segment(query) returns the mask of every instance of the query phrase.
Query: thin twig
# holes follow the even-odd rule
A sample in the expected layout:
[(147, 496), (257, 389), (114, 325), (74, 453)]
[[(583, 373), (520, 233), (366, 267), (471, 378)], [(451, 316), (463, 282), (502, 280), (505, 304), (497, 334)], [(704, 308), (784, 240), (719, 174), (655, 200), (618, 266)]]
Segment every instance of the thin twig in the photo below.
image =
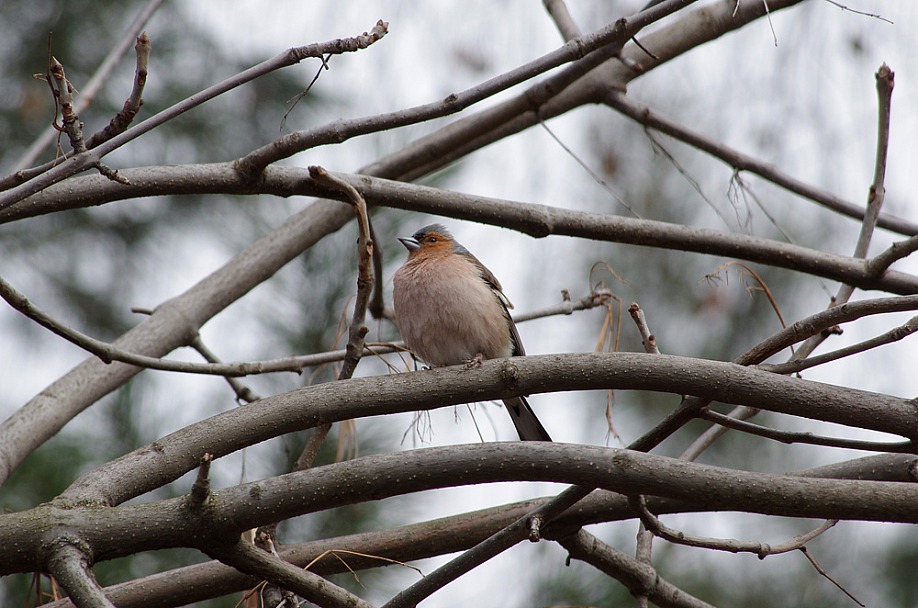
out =
[(105, 155), (170, 120), (226, 92), (273, 71), (295, 64), (307, 58), (321, 58), (330, 53), (354, 52), (366, 48), (387, 34), (387, 24), (380, 20), (370, 32), (357, 37), (334, 40), (290, 49), (274, 57), (210, 87), (164, 110), (83, 154), (76, 155), (66, 163), (49, 170), (45, 173), (0, 194), (0, 209), (5, 208), (51, 185), (97, 164)]
[(812, 539), (820, 535), (835, 525), (838, 520), (828, 520), (814, 530), (774, 546), (769, 544), (755, 541), (743, 541), (739, 540), (692, 536), (668, 527), (647, 508), (646, 501), (643, 496), (629, 497), (629, 503), (633, 509), (637, 511), (643, 524), (657, 536), (674, 544), (735, 553), (755, 553), (761, 560), (770, 555), (785, 553), (799, 549)]
[(904, 241), (895, 242), (888, 248), (867, 261), (867, 271), (875, 276), (879, 276), (884, 272), (895, 262), (906, 257), (918, 250), (918, 236), (914, 236)]
[[(754, 365), (759, 364), (776, 353), (800, 341), (805, 340), (837, 324), (852, 321), (865, 316), (918, 309), (918, 296), (906, 296), (851, 302), (837, 307), (833, 307), (792, 324), (788, 327), (754, 346), (732, 361), (740, 365)], [(645, 451), (652, 449), (683, 426), (690, 420), (699, 415), (701, 409), (711, 401), (696, 397), (686, 397), (678, 407), (659, 423), (631, 444), (630, 448)], [(683, 453), (683, 457), (692, 458), (691, 452), (697, 456), (700, 438)], [(710, 433), (722, 434), (723, 429), (708, 429)], [(709, 443), (713, 438), (709, 437), (705, 442)]]
[(637, 327), (642, 339), (642, 343), (647, 353), (654, 354), (660, 354), (656, 341), (656, 337), (650, 330), (647, 324), (643, 309), (639, 306), (637, 302), (632, 302), (628, 310)]
[(209, 453), (205, 453), (201, 458), (197, 476), (190, 493), (190, 503), (193, 508), (200, 508), (205, 502), (210, 495), (210, 480), (209, 475), (211, 463), (213, 460), (213, 454)]
[(52, 57), (49, 70), (54, 86), (55, 96), (60, 106), (63, 130), (67, 135), (75, 153), (80, 153), (86, 150), (82, 130), (83, 125), (75, 109), (73, 96), (74, 88), (66, 77), (64, 67), (56, 58)]
[[(773, 165), (750, 156), (687, 128), (658, 114), (646, 106), (631, 100), (628, 96), (609, 90), (603, 101), (609, 106), (640, 124), (664, 133), (682, 142), (723, 161), (729, 165), (736, 171), (748, 171), (789, 191), (845, 216), (855, 219), (863, 220), (865, 211), (863, 207), (796, 179), (785, 173)], [(876, 222), (878, 226), (909, 236), (918, 235), (918, 224), (889, 214), (881, 214)]]
[[(880, 211), (885, 198), (885, 178), (888, 153), (890, 126), (891, 97), (894, 85), (894, 74), (884, 62), (875, 75), (878, 100), (877, 143), (874, 178), (869, 190), (867, 205), (853, 257), (862, 259), (866, 259), (874, 229), (878, 223)], [(816, 335), (802, 344), (794, 358), (801, 359), (807, 357), (826, 339), (827, 335)], [(848, 302), (856, 287), (848, 282), (843, 282), (829, 306), (835, 306)], [(865, 263), (866, 269), (871, 270), (869, 263)]]
[[(224, 376), (228, 379), (252, 375), (282, 372), (300, 373), (305, 368), (346, 360), (350, 352), (346, 349), (260, 361), (222, 363), (197, 337), (188, 343), (210, 362), (205, 364), (152, 357), (124, 350), (112, 344), (91, 337), (62, 323), (36, 306), (24, 295), (0, 277), (0, 296), (19, 312), (61, 337), (108, 363), (116, 361), (154, 370)], [(514, 318), (517, 323), (555, 315), (567, 314), (600, 306), (607, 294), (595, 292), (579, 300), (520, 315)], [(388, 343), (372, 343), (364, 345), (363, 355), (380, 355), (405, 350), (401, 342)], [(258, 397), (245, 388), (233, 386), (238, 396), (245, 401), (256, 401)]]
[(789, 444), (797, 443), (887, 453), (897, 453), (918, 454), (918, 444), (910, 441), (900, 442), (877, 442), (836, 438), (820, 436), (805, 432), (782, 431), (747, 422), (742, 419), (745, 414), (737, 409), (727, 415), (712, 410), (707, 406), (701, 409), (700, 417), (721, 426)]
[[(253, 389), (234, 377), (230, 376), (224, 376), (224, 378), (234, 392), (239, 403), (251, 403), (262, 398)], [(211, 349), (204, 343), (199, 333), (189, 345), (189, 346), (198, 352), (208, 363), (219, 364), (223, 363)]]
[(595, 171), (558, 137), (547, 125), (544, 121), (540, 121), (540, 124), (543, 128), (561, 149), (579, 165), (590, 177), (595, 182), (607, 192), (627, 211), (633, 216), (640, 219), (641, 217), (625, 199), (604, 179)]
[(854, 9), (833, 0), (825, 0), (829, 3), (837, 7), (843, 11), (853, 12), (852, 13), (877, 19), (885, 22), (892, 25), (895, 23), (891, 20), (886, 18), (878, 14), (861, 11)]
[[(645, 351), (650, 354), (660, 354), (655, 337), (647, 324), (643, 310), (636, 302), (632, 302), (628, 310), (640, 333)], [(640, 522), (636, 537), (635, 557), (639, 561), (648, 565), (652, 565), (652, 557), (653, 533), (646, 529), (644, 522)], [(649, 597), (646, 593), (636, 594), (637, 602), (645, 604)]]
[(918, 330), (918, 316), (912, 318), (904, 324), (873, 338), (821, 355), (798, 360), (794, 359), (778, 364), (759, 364), (759, 368), (770, 372), (782, 374), (794, 373), (888, 344), (900, 341)]
[(91, 149), (120, 133), (124, 132), (130, 125), (143, 104), (143, 92), (147, 81), (149, 59), (152, 49), (152, 45), (147, 32), (143, 32), (137, 39), (135, 46), (136, 61), (135, 68), (135, 75), (132, 90), (129, 96), (125, 101), (121, 110), (111, 120), (105, 128), (93, 134), (87, 142), (87, 148)]
[(828, 580), (840, 590), (844, 593), (853, 601), (863, 608), (867, 606), (860, 601), (829, 575), (816, 561), (811, 555), (805, 546), (799, 548), (799, 549), (817, 571), (820, 574)]
[[(322, 167), (312, 165), (309, 169), (311, 177), (323, 184), (345, 193), (353, 206), (358, 223), (358, 265), (357, 294), (355, 299), (354, 310), (348, 333), (348, 340), (344, 362), (338, 376), (340, 381), (351, 377), (365, 349), (365, 337), (368, 331), (365, 322), (368, 304), (374, 288), (374, 273), (373, 266), (374, 248), (366, 202), (362, 195), (350, 184), (335, 177)], [(302, 470), (311, 466), (331, 428), (331, 424), (322, 424), (315, 428), (297, 461), (294, 470)]]
[[(76, 104), (76, 112), (81, 113), (89, 107), (114, 70), (121, 58), (127, 51), (146, 23), (158, 9), (165, 0), (150, 0), (133, 21), (128, 26), (123, 37), (115, 44), (86, 84), (80, 88), (82, 93)], [(16, 165), (15, 171), (19, 172), (34, 164), (41, 154), (53, 140), (58, 133), (54, 128), (48, 127), (31, 145)], [(22, 177), (19, 182), (30, 178)]]

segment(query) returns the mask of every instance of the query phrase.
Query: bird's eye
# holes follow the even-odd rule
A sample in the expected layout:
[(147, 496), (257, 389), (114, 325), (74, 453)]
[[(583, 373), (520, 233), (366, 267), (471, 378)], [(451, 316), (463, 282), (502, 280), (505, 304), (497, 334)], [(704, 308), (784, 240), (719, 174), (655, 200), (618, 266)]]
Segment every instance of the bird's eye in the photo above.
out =
[(437, 242), (438, 238), (432, 236), (427, 239), (429, 243), (433, 243)]

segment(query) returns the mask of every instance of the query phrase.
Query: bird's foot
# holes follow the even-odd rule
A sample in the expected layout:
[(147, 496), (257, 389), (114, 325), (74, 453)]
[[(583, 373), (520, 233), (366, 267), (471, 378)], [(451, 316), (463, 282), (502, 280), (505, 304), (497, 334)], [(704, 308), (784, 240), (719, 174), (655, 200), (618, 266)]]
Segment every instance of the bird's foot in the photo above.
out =
[(484, 358), (482, 354), (478, 353), (473, 357), (465, 361), (465, 365), (466, 369), (472, 369), (478, 367), (480, 367)]

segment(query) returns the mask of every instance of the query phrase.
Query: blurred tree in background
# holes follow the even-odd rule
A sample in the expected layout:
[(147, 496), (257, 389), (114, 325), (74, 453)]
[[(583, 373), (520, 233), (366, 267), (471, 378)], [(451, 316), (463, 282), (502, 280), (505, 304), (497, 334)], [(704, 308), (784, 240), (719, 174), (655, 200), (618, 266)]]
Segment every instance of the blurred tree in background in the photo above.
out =
[[(399, 130), (381, 128), (337, 146), (302, 148), (273, 160), (269, 171), (320, 164), (334, 171), (357, 171), (480, 195), (775, 240), (849, 257), (862, 222), (830, 213), (765, 176), (742, 171), (616, 111), (612, 99), (627, 84), (627, 99), (807, 182), (815, 189), (863, 206), (873, 170), (876, 110), (841, 121), (852, 88), (876, 103), (869, 75), (878, 69), (880, 35), (903, 43), (912, 8), (893, 25), (866, 15), (846, 15), (850, 22), (826, 26), (827, 3), (781, 1), (767, 18), (742, 4), (734, 18), (751, 27), (704, 44), (735, 27), (726, 20), (691, 41), (664, 30), (672, 22), (699, 28), (689, 11), (732, 12), (713, 0), (677, 12), (637, 37), (661, 44), (644, 50), (628, 42), (624, 62), (612, 58), (594, 72), (597, 83), (543, 100), (537, 118), (524, 110), (473, 137), (467, 134), (522, 91), (430, 123), (407, 119)], [(443, 99), (550, 52), (579, 25), (586, 33), (642, 10), (640, 4), (570, 5), (575, 18), (567, 22), (563, 3), (545, 1), (552, 18), (526, 3), (504, 6), (381, 7), (379, 15), (336, 4), (237, 7), (247, 18), (222, 13), (229, 8), (163, 2), (143, 27), (153, 39), (150, 73), (138, 122), (291, 46), (354, 35), (382, 17), (394, 25), (386, 39), (355, 54), (327, 56), (327, 71), (315, 59), (261, 76), (163, 124), (103, 160), (116, 169), (231, 162), (293, 133), (360, 116), (373, 117)], [(558, 304), (562, 288), (574, 298), (612, 292), (595, 311), (543, 318), (519, 326), (529, 353), (591, 351), (610, 326), (618, 343), (605, 350), (644, 351), (625, 310), (633, 300), (642, 306), (662, 352), (727, 362), (781, 329), (775, 305), (789, 324), (823, 309), (839, 284), (810, 268), (791, 273), (779, 263), (750, 264), (764, 285), (720, 251), (688, 253), (680, 247), (639, 247), (603, 233), (592, 240), (528, 239), (537, 230), (509, 211), (470, 211), (458, 204), (417, 202), (414, 191), (388, 193), (367, 185), (376, 249), (383, 257), (382, 289), (388, 303), (388, 279), (404, 257), (395, 239), (441, 215), (517, 229), (516, 233), (455, 224), (461, 240), (498, 274), (520, 314)], [(12, 221), (0, 215), (0, 276), (68, 325), (110, 343), (165, 304), (310, 208), (309, 195), (332, 195), (299, 174), (295, 186), (202, 187), (200, 193), (150, 193), (114, 203), (89, 205)], [(0, 487), (0, 504), (8, 513), (26, 512), (66, 492), (79, 476), (205, 418), (248, 403), (221, 377), (145, 371), (120, 384), (28, 456)], [(354, 303), (357, 227), (329, 211), (311, 223), (321, 236), (200, 330), (201, 340), (225, 361), (256, 361), (344, 348)], [(63, 63), (77, 94), (149, 2), (37, 3), (2, 3), (0, 122), (4, 176), (18, 170), (28, 148), (56, 116), (45, 74), (51, 54)], [(760, 560), (668, 544), (656, 539), (652, 567), (688, 594), (722, 606), (835, 606), (849, 600), (798, 553)], [(564, 568), (567, 549), (547, 542), (518, 548), (449, 587), (424, 605), (627, 605), (647, 599), (579, 560)], [(487, 496), (450, 490), (348, 504), (285, 520), (278, 530), (280, 546), (381, 530), (560, 491), (560, 485), (515, 486)], [(907, 569), (914, 530), (846, 522), (807, 545), (830, 575), (868, 605), (907, 605), (915, 593)], [(628, 447), (677, 407), (680, 398), (662, 390), (536, 395), (533, 400), (557, 441)], [(317, 466), (352, 456), (408, 451), (417, 447), (509, 438), (488, 405), (364, 420), (331, 433), (315, 460)], [(10, 309), (0, 319), (5, 341), (0, 418), (5, 419), (87, 355)], [(865, 453), (786, 444), (729, 432), (701, 455), (699, 461), (742, 470), (785, 472), (853, 458)], [(310, 435), (299, 430), (217, 459), (211, 472), (214, 489), (280, 475), (294, 469)], [(694, 534), (778, 543), (818, 526), (816, 519), (718, 515), (720, 520), (685, 513), (665, 520)], [(103, 587), (208, 560), (207, 554), (187, 547), (145, 552), (95, 562), (92, 571)], [(359, 576), (327, 573), (335, 584), (380, 604), (418, 579), (411, 570), (374, 563)], [(81, 116), (87, 135), (103, 127), (128, 95), (134, 69), (128, 52)], [(338, 377), (337, 362), (305, 367), (302, 374), (266, 374), (240, 379), (256, 396), (270, 397)], [(908, 397), (913, 385), (841, 371), (823, 381)], [(633, 556), (637, 524), (632, 518), (589, 527), (603, 541)], [(32, 577), (15, 573), (0, 583), (2, 605), (35, 605)], [(652, 452), (677, 458), (711, 423), (693, 419)], [(754, 419), (759, 424), (829, 435), (824, 423), (767, 412)], [(407, 358), (363, 356), (357, 375), (371, 377), (409, 369)], [(187, 495), (195, 478), (191, 472), (142, 494), (144, 503)], [(419, 564), (427, 574), (473, 541), (458, 534), (453, 543)], [(915, 216), (891, 170), (887, 211)], [(371, 344), (398, 338), (388, 318), (367, 320)], [(40, 165), (71, 149), (63, 135), (27, 165)], [(879, 232), (873, 254), (912, 233)], [(234, 593), (194, 605), (235, 606), (240, 596)], [(899, 364), (864, 357), (868, 366), (902, 370)], [(191, 362), (202, 358), (184, 348), (170, 356)], [(915, 67), (895, 64), (899, 84)], [(881, 332), (870, 324), (852, 343)], [(620, 75), (638, 61), (649, 72)], [(811, 36), (814, 22), (827, 29), (824, 37)], [(874, 540), (850, 555), (860, 536)], [(183, 605), (177, 601), (137, 605)]]

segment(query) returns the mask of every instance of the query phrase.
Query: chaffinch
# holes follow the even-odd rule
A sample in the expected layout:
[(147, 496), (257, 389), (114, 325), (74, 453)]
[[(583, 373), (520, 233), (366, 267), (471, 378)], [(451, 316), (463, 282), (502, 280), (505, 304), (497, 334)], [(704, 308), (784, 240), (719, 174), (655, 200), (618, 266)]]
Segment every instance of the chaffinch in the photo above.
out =
[[(409, 250), (408, 260), (393, 276), (396, 323), (403, 339), (414, 355), (433, 367), (446, 366), (525, 354), (517, 329), (509, 314), (512, 305), (503, 293), (496, 277), (473, 255), (453, 238), (449, 231), (441, 224), (433, 224), (420, 229), (410, 237), (402, 237), (398, 240)], [(523, 396), (503, 400), (521, 440), (552, 441)]]

